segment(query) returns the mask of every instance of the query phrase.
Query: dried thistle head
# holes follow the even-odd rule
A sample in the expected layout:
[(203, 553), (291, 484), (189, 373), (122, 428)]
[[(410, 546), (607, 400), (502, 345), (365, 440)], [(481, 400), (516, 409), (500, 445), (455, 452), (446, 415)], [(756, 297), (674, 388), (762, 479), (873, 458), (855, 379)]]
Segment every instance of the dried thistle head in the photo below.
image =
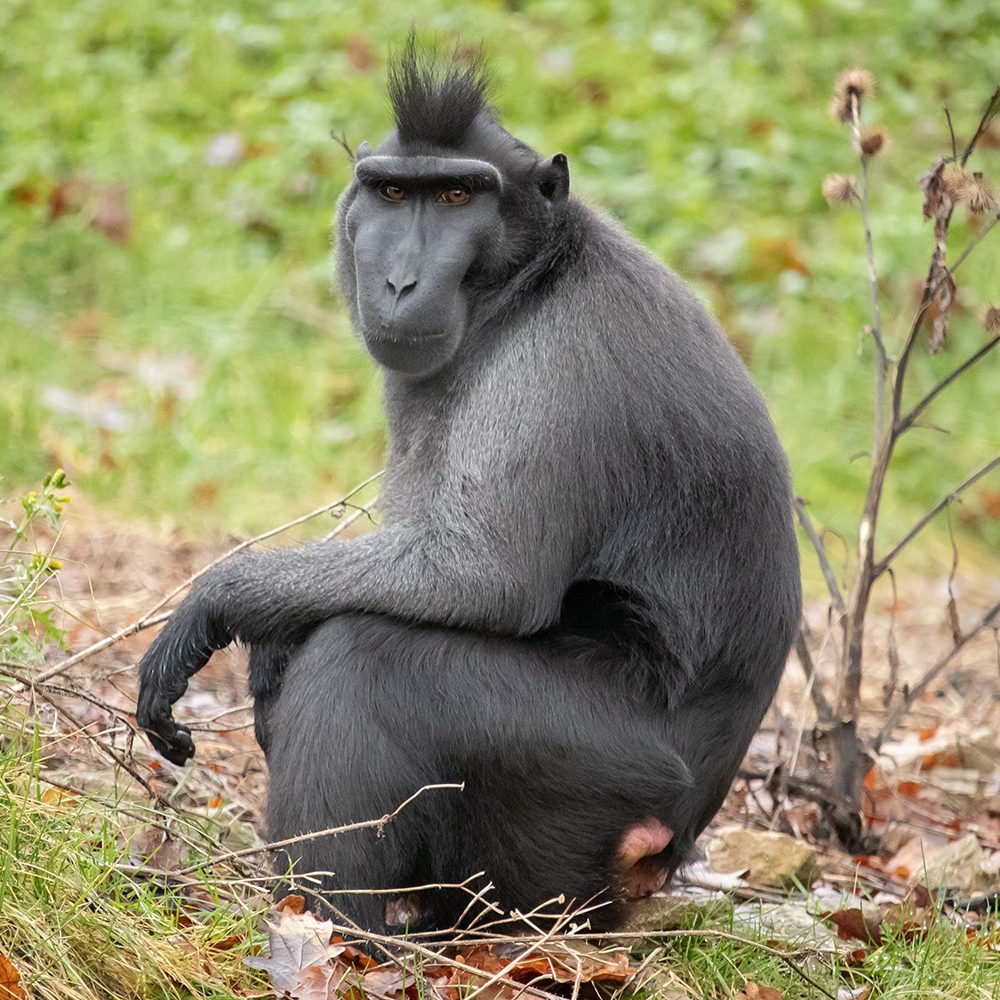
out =
[(842, 174), (830, 173), (824, 179), (822, 185), (822, 193), (828, 204), (832, 207), (859, 201), (859, 197), (856, 187), (856, 178)]
[(984, 317), (984, 326), (987, 331), (994, 334), (1000, 333), (1000, 307), (996, 306), (991, 306), (986, 309)]
[(841, 122), (850, 122), (853, 118), (853, 109), (856, 101), (859, 110), (863, 99), (874, 94), (875, 79), (872, 73), (865, 69), (856, 68), (843, 71), (837, 78), (834, 85), (834, 96), (829, 108), (831, 116)]
[(963, 201), (968, 197), (968, 189), (971, 182), (971, 174), (962, 167), (956, 165), (947, 170), (943, 178), (944, 187), (955, 203)]
[(874, 126), (866, 129), (854, 143), (856, 152), (861, 156), (872, 157), (886, 147), (889, 139), (888, 130), (882, 126)]
[(944, 181), (946, 190), (955, 203), (966, 203), (971, 213), (980, 214), (993, 211), (997, 205), (997, 199), (991, 187), (980, 172), (971, 173), (960, 167), (955, 167), (946, 174)]
[(982, 214), (994, 211), (998, 205), (995, 193), (981, 172), (973, 172), (969, 188), (968, 203), (969, 210), (974, 214)]

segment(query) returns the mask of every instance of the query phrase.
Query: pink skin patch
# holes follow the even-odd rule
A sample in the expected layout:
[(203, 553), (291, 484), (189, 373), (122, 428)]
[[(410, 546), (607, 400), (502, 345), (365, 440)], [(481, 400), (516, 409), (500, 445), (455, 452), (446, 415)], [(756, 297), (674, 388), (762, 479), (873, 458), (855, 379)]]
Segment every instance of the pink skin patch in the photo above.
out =
[(626, 895), (633, 899), (650, 895), (663, 887), (667, 874), (666, 869), (652, 859), (669, 845), (673, 835), (672, 831), (657, 820), (650, 818), (629, 828), (622, 839), (618, 852), (618, 858), (622, 868), (622, 885)]

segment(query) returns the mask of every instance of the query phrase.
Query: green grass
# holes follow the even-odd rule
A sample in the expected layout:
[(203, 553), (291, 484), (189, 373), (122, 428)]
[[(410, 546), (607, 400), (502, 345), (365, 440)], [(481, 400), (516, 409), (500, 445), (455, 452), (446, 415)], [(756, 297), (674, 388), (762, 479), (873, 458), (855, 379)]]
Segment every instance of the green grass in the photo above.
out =
[[(195, 911), (180, 891), (164, 891), (158, 881), (129, 871), (128, 839), (154, 822), (154, 813), (128, 798), (117, 803), (46, 792), (39, 780), (40, 744), (28, 719), (19, 733), (12, 733), (13, 713), (7, 711), (0, 760), (0, 951), (14, 963), (35, 1000), (82, 1000), (231, 998), (262, 986), (261, 978), (240, 963), (260, 939), (255, 926), (265, 910), (260, 901), (233, 903), (229, 870), (206, 870), (204, 892)], [(940, 916), (924, 939), (907, 942), (900, 936), (868, 950), (862, 968), (849, 968), (840, 961), (797, 956), (796, 962), (815, 981), (834, 994), (841, 983), (872, 986), (874, 994), (886, 1000), (916, 996), (977, 1000), (998, 997), (1000, 958), (989, 950), (986, 934), (969, 940), (964, 930)], [(749, 939), (741, 942), (711, 936), (714, 930), (747, 936), (725, 907), (714, 907), (710, 919), (695, 915), (685, 925), (708, 934), (656, 942), (665, 949), (655, 964), (659, 984), (701, 998), (730, 998), (751, 982), (779, 989), (786, 1000), (811, 1000), (819, 994), (786, 963)], [(205, 820), (197, 830), (174, 819), (174, 830), (194, 837), (188, 862), (207, 856), (198, 834), (212, 828)], [(178, 918), (182, 912), (195, 913), (194, 923)], [(795, 942), (769, 944), (793, 951)], [(657, 996), (652, 986), (644, 995)]]
[[(4, 711), (0, 763), (0, 951), (15, 965), (34, 1000), (188, 1000), (226, 1000), (264, 989), (265, 981), (241, 962), (262, 941), (257, 926), (267, 905), (233, 882), (238, 874), (224, 866), (204, 869), (198, 877), (204, 886), (197, 898), (130, 867), (129, 839), (149, 829), (157, 819), (152, 811), (132, 799), (106, 800), (61, 794), (43, 785), (42, 748), (59, 751), (59, 744), (41, 740), (32, 720), (8, 708)], [(839, 985), (871, 985), (871, 994), (887, 1000), (931, 996), (961, 1000), (993, 1000), (1000, 995), (1000, 957), (990, 951), (986, 934), (969, 940), (964, 929), (939, 916), (923, 940), (890, 939), (879, 948), (869, 948), (862, 966), (849, 968), (841, 960), (798, 955), (795, 961), (814, 981), (835, 995)], [(707, 931), (706, 935), (655, 941), (664, 950), (655, 961), (656, 982), (638, 994), (652, 1000), (669, 987), (676, 995), (718, 1000), (734, 996), (750, 982), (778, 989), (785, 1000), (814, 1000), (819, 994), (792, 967), (752, 939), (724, 903), (686, 921), (685, 927)], [(214, 832), (210, 820), (183, 821), (172, 817), (173, 835), (190, 838), (192, 844), (184, 863), (194, 863), (210, 854), (201, 835)], [(796, 942), (767, 941), (769, 947), (795, 952)], [(745, 937), (743, 942), (711, 936), (719, 931)]]
[[(968, 135), (995, 80), (995, 9), (990, 0), (923, 0), (919, 3), (801, 2), (664, 4), (650, 0), (375, 3), (118, 0), (1, 0), (0, 10), (0, 368), (0, 471), (15, 488), (59, 464), (102, 506), (199, 533), (262, 528), (336, 493), (379, 467), (384, 446), (377, 375), (350, 333), (343, 308), (328, 292), (329, 219), (351, 167), (328, 130), (341, 130), (352, 144), (382, 136), (390, 124), (381, 86), (386, 57), (413, 23), (427, 39), (483, 41), (497, 79), (496, 101), (511, 129), (542, 151), (569, 153), (575, 190), (612, 213), (699, 288), (750, 362), (791, 456), (797, 486), (822, 522), (848, 534), (855, 524), (870, 438), (870, 350), (859, 332), (868, 319), (859, 219), (854, 211), (829, 212), (819, 191), (828, 170), (855, 171), (846, 136), (825, 114), (831, 80), (841, 68), (863, 62), (877, 74), (880, 94), (870, 113), (890, 127), (895, 141), (874, 165), (874, 229), (891, 351), (912, 315), (913, 285), (925, 272), (931, 242), (915, 180), (949, 143), (941, 105), (950, 104), (960, 135)], [(953, 433), (916, 432), (900, 451), (885, 510), (892, 535), (999, 446), (994, 359), (938, 401), (928, 418)], [(924, 387), (982, 341), (977, 316), (996, 277), (996, 240), (968, 263), (948, 354), (916, 361), (914, 382)], [(87, 209), (48, 222), (53, 186), (82, 172), (98, 187), (123, 184), (132, 225), (127, 246), (87, 226)], [(998, 524), (988, 515), (983, 486), (969, 496), (960, 521), (968, 538), (1000, 543)], [(251, 155), (231, 166), (206, 166), (208, 144), (221, 133), (239, 133)], [(998, 181), (998, 154), (990, 150), (978, 165)], [(954, 246), (968, 235), (959, 219)]]
[[(261, 989), (262, 979), (240, 963), (259, 940), (256, 927), (261, 908), (241, 901), (229, 882), (234, 873), (222, 869), (205, 875), (201, 897), (195, 900), (152, 875), (136, 874), (128, 849), (129, 838), (148, 831), (158, 820), (151, 809), (128, 799), (103, 800), (64, 794), (39, 782), (40, 743), (33, 739), (33, 720), (23, 718), (21, 732), (11, 732), (18, 715), (9, 705), (3, 708), (3, 745), (0, 751), (0, 934), (0, 951), (13, 963), (34, 1000), (117, 1000), (127, 998), (174, 1000), (191, 997), (230, 998), (238, 987)], [(212, 824), (202, 820), (201, 829), (173, 817), (174, 836), (195, 837), (191, 858), (207, 856), (200, 838)], [(180, 914), (194, 913), (193, 922)], [(46, 747), (58, 751), (58, 742)]]
[[(852, 942), (847, 949), (865, 953), (862, 963), (853, 966), (837, 956), (811, 957), (804, 941), (804, 956), (795, 956), (795, 962), (814, 982), (836, 996), (839, 987), (868, 988), (867, 996), (888, 1000), (931, 996), (944, 1000), (995, 1000), (1000, 994), (1000, 959), (990, 948), (996, 934), (985, 931), (970, 938), (963, 927), (956, 927), (945, 917), (938, 914), (924, 936), (907, 941), (902, 934), (890, 935), (880, 947), (864, 947), (861, 942)], [(742, 943), (725, 939), (692, 936), (671, 941), (661, 965), (670, 970), (679, 987), (687, 990), (692, 997), (732, 997), (750, 982), (780, 990), (783, 1000), (816, 1000), (821, 994), (783, 960), (756, 947), (753, 942)], [(696, 917), (686, 922), (689, 928), (730, 932), (745, 937), (738, 924), (723, 917), (706, 920)], [(785, 942), (781, 946), (792, 953), (796, 942)]]

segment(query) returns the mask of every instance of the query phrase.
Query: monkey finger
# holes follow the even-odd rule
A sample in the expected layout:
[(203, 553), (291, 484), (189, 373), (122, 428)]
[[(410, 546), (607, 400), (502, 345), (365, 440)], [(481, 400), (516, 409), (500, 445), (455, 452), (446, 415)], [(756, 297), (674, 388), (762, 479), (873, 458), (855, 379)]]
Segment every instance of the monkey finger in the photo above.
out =
[(182, 766), (195, 755), (195, 747), (188, 727), (169, 718), (157, 731), (147, 731), (150, 742), (158, 753), (172, 763)]

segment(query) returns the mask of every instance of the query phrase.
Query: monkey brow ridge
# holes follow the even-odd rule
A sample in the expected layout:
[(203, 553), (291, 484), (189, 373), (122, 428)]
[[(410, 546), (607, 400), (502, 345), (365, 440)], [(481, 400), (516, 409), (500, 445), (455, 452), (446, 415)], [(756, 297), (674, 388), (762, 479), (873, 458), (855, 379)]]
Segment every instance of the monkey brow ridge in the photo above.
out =
[(363, 183), (368, 184), (386, 181), (409, 181), (421, 184), (442, 183), (456, 183), (465, 185), (474, 190), (498, 190), (502, 188), (502, 177), (498, 169), (492, 164), (482, 160), (431, 156), (394, 156), (372, 155), (358, 161), (355, 170), (356, 177)]

